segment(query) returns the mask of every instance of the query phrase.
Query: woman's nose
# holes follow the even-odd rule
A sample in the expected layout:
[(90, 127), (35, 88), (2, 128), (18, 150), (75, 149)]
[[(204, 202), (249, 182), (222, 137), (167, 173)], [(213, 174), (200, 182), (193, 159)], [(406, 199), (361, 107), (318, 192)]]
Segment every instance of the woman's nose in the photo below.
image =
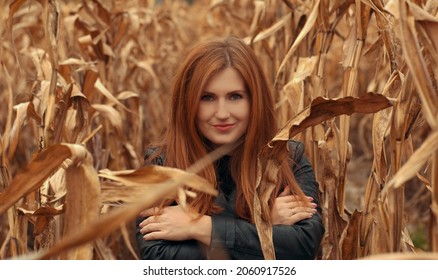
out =
[(225, 119), (229, 117), (230, 117), (230, 113), (228, 109), (228, 107), (225, 101), (226, 100), (219, 100), (217, 105), (216, 112), (215, 114), (216, 118), (221, 119)]

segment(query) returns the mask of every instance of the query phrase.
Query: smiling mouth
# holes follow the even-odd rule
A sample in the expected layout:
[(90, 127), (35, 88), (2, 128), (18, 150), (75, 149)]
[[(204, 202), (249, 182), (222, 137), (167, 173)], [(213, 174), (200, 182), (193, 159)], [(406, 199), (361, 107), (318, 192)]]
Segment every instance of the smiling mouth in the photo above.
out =
[(222, 132), (225, 132), (231, 129), (234, 125), (232, 124), (225, 124), (221, 125), (213, 125), (214, 128)]

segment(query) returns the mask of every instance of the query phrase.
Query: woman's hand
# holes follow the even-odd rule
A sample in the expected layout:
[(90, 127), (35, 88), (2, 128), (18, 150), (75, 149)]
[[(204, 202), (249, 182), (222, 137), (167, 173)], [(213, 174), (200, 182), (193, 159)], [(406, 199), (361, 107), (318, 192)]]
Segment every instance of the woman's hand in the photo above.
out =
[(194, 217), (180, 206), (167, 206), (159, 210), (156, 208), (152, 208), (142, 211), (140, 215), (147, 218), (139, 224), (141, 233), (145, 235), (142, 237), (146, 240), (158, 240), (158, 239), (174, 241), (179, 241), (193, 239), (199, 240), (201, 242), (208, 245), (211, 240), (211, 217), (205, 215), (196, 220)]
[(309, 196), (310, 206), (306, 206), (305, 202), (300, 200), (295, 196), (290, 194), (290, 190), (287, 186), (279, 195), (275, 200), (272, 208), (271, 217), (271, 221), (273, 225), (292, 225), (300, 221), (305, 219), (310, 218), (317, 212), (316, 208), (316, 204), (311, 202), (313, 199)]

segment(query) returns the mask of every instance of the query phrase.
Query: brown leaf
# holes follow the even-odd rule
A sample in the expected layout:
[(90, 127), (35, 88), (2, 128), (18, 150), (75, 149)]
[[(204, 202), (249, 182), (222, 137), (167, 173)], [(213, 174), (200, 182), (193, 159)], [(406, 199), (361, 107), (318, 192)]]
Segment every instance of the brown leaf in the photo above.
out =
[(14, 106), (14, 108), (16, 111), (16, 117), (12, 126), (9, 136), (9, 147), (4, 147), (8, 149), (8, 156), (9, 160), (11, 160), (15, 152), (16, 148), (18, 144), (20, 133), (21, 130), (27, 117), (27, 112), (29, 104), (29, 102), (24, 102), (26, 103), (21, 103)]
[(300, 44), (310, 31), (316, 22), (316, 21), (318, 14), (320, 2), (320, 0), (317, 0), (314, 5), (312, 10), (308, 17), (306, 22), (300, 33), (298, 35), (296, 39), (293, 44), (287, 52), (280, 65), (276, 75), (276, 80), (277, 82), (278, 78), (283, 71), (284, 67)]
[[(97, 172), (94, 168), (91, 154), (83, 148), (84, 151), (79, 151), (79, 153), (85, 153), (85, 156), (81, 156), (78, 163), (71, 165), (66, 171), (66, 183), (67, 189), (66, 202), (66, 209), (64, 219), (63, 236), (80, 233), (92, 223), (98, 219), (100, 211), (100, 185)], [(61, 259), (80, 259), (89, 260), (93, 258), (93, 245), (88, 243), (76, 248), (62, 253), (59, 257)]]
[(209, 182), (203, 178), (193, 173), (184, 171), (180, 169), (155, 165), (148, 165), (135, 170), (127, 170), (119, 171), (101, 170), (99, 176), (105, 178), (121, 183), (126, 186), (144, 188), (150, 185), (156, 187), (155, 186), (173, 178), (181, 178), (185, 185), (201, 191), (203, 191), (212, 195), (217, 195), (217, 192)]
[(397, 172), (389, 182), (385, 186), (383, 191), (386, 191), (390, 188), (396, 188), (402, 185), (408, 180), (415, 176), (428, 160), (433, 156), (435, 152), (438, 148), (438, 131), (434, 131), (422, 144), (406, 162)]
[(65, 238), (46, 251), (40, 251), (33, 256), (34, 258), (43, 259), (48, 259), (58, 255), (63, 252), (73, 250), (89, 242), (98, 238), (103, 237), (118, 229), (122, 223), (133, 220), (143, 209), (158, 205), (161, 202), (163, 197), (170, 197), (174, 196), (176, 188), (175, 189), (176, 184), (168, 182), (160, 187), (154, 188), (151, 189), (147, 196), (139, 198), (139, 202), (134, 203), (125, 207), (118, 208), (108, 214), (102, 216), (97, 220), (92, 223), (90, 223), (80, 231), (76, 231), (65, 235)]
[(0, 193), (0, 214), (4, 213), (11, 206), (27, 194), (39, 188), (45, 180), (55, 172), (67, 158), (71, 156), (72, 154), (69, 148), (63, 145), (55, 145), (50, 147), (42, 152), (37, 154), (27, 167), (14, 177), (9, 188), (8, 188), (2, 193)]
[(374, 113), (393, 105), (393, 102), (382, 95), (371, 93), (367, 93), (357, 98), (351, 96), (337, 99), (330, 99), (319, 97), (313, 100), (309, 107), (287, 122), (287, 123), (271, 141), (271, 145), (276, 141), (286, 141), (290, 139), (307, 128), (340, 115), (350, 115), (354, 113)]
[(116, 131), (120, 137), (122, 134), (122, 117), (119, 111), (118, 111), (110, 105), (102, 104), (92, 104), (91, 107), (95, 109), (103, 118), (109, 121)]
[(436, 105), (438, 101), (434, 87), (427, 68), (426, 62), (421, 50), (420, 43), (416, 35), (415, 21), (411, 14), (412, 5), (408, 11), (407, 1), (400, 1), (399, 5), (400, 19), (400, 26), (401, 42), (405, 56), (406, 62), (410, 70), (423, 105), (423, 112), (427, 121), (432, 128), (437, 126), (438, 107)]
[(348, 224), (345, 229), (340, 240), (340, 244), (342, 251), (342, 260), (348, 260), (357, 259), (359, 255), (360, 247), (360, 236), (359, 234), (360, 224), (362, 220), (362, 213), (356, 210), (355, 210), (351, 216), (349, 220)]

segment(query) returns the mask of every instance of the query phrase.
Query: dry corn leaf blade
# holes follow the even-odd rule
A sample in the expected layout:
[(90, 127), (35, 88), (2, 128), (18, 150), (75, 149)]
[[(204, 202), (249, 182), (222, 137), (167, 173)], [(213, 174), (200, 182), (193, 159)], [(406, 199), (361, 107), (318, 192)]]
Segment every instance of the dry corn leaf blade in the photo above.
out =
[[(7, 149), (10, 145), (10, 140), (14, 140), (8, 137), (11, 132), (12, 125), (13, 111), (13, 95), (12, 84), (12, 80), (6, 67), (2, 62), (2, 68), (4, 72), (4, 77), (2, 77), (2, 79), (7, 80), (7, 84), (5, 88), (7, 89), (8, 101), (7, 112), (6, 125), (4, 131), (5, 139), (3, 139), (4, 143), (4, 148)], [(6, 155), (6, 151), (3, 155), (4, 156)], [(10, 150), (9, 155), (11, 155), (11, 151)], [(12, 143), (14, 145), (16, 146), (16, 144)]]
[(416, 175), (424, 165), (431, 157), (435, 152), (438, 148), (438, 131), (433, 131), (427, 138), (417, 150), (413, 154), (406, 162), (397, 172), (394, 176), (386, 185), (384, 189), (386, 191), (390, 188), (397, 188)]
[(156, 206), (161, 202), (163, 197), (174, 197), (175, 195), (177, 183), (166, 183), (160, 187), (150, 189), (147, 195), (142, 197), (141, 201), (128, 206), (119, 208), (103, 216), (96, 221), (88, 225), (81, 231), (66, 235), (62, 240), (46, 251), (41, 251), (32, 256), (33, 258), (42, 259), (48, 259), (61, 253), (67, 251), (74, 249), (93, 240), (107, 235), (116, 230), (124, 223), (133, 219), (144, 209)]
[(341, 246), (339, 238), (347, 225), (348, 222), (344, 220), (343, 213), (339, 213), (336, 192), (339, 180), (338, 173), (339, 175), (338, 154), (336, 150), (339, 136), (339, 131), (336, 127), (333, 120), (329, 124), (331, 128), (325, 135), (325, 141), (319, 141), (318, 146), (320, 159), (318, 161), (321, 165), (322, 180), (321, 182), (326, 197), (327, 219), (327, 225), (331, 230), (327, 232), (327, 241), (331, 248), (330, 252), (325, 252), (326, 258), (333, 259), (340, 259), (342, 255)]
[[(263, 167), (259, 158), (258, 163), (258, 174), (256, 188), (257, 195), (254, 196), (254, 211), (253, 215), (263, 254), (265, 260), (272, 260), (276, 259), (275, 251), (273, 241), (272, 223), (268, 214), (270, 210), (268, 207), (268, 201), (274, 189), (277, 182), (278, 174), (280, 167), (276, 161), (271, 158), (268, 159), (265, 167)], [(262, 185), (266, 189), (260, 189)]]
[(96, 81), (95, 79), (95, 88), (103, 95), (108, 98), (111, 102), (111, 103), (116, 104), (120, 106), (126, 110), (126, 111), (130, 112), (130, 110), (115, 97), (111, 93), (108, 89), (104, 86), (99, 78), (98, 77)]
[[(433, 54), (434, 63), (438, 63), (438, 57), (436, 56), (438, 48), (438, 19), (427, 11), (423, 9), (411, 2), (407, 2), (410, 10), (415, 19), (421, 26), (425, 31), (428, 37), (427, 39), (433, 44), (429, 48), (429, 52)], [(428, 47), (428, 45), (424, 44), (425, 47)]]
[(344, 230), (340, 240), (340, 244), (342, 252), (342, 259), (347, 260), (357, 259), (359, 255), (360, 241), (359, 236), (360, 238), (359, 231), (360, 227), (359, 226), (362, 221), (362, 213), (356, 210), (355, 210), (351, 216), (349, 220), (348, 224)]
[(137, 251), (132, 245), (131, 231), (129, 231), (126, 225), (122, 225), (121, 228), (123, 239), (128, 249), (132, 256), (136, 259), (138, 259)]
[(59, 65), (63, 65), (78, 66), (81, 68), (87, 68), (95, 64), (93, 63), (95, 62), (86, 61), (81, 58), (70, 58), (72, 57), (68, 58), (67, 59), (60, 62)]
[(74, 88), (74, 84), (70, 84), (65, 95), (60, 94), (58, 89), (57, 95), (63, 97), (58, 99), (55, 106), (53, 119), (50, 124), (50, 128), (49, 126), (46, 131), (51, 132), (46, 136), (48, 144), (55, 143), (59, 143), (63, 140), (61, 140), (63, 132), (65, 129), (65, 122), (67, 117), (69, 100), (73, 93), (72, 92)]
[(261, 41), (271, 36), (277, 32), (279, 30), (286, 25), (290, 23), (291, 17), (290, 13), (284, 16), (273, 25), (267, 29), (257, 34), (254, 38), (248, 37), (244, 38), (245, 43), (248, 44), (255, 43), (259, 41)]
[(310, 31), (315, 24), (318, 14), (320, 4), (320, 0), (317, 0), (314, 5), (312, 10), (308, 17), (306, 22), (303, 28), (292, 45), (283, 59), (280, 65), (276, 75), (275, 81), (277, 81), (285, 66), (293, 54), (305, 37)]
[(374, 113), (393, 105), (393, 102), (382, 95), (371, 93), (367, 93), (357, 98), (351, 96), (337, 99), (331, 99), (319, 97), (313, 100), (309, 107), (308, 107), (290, 120), (287, 123), (277, 135), (271, 140), (271, 144), (277, 141), (286, 141), (290, 139), (307, 128), (314, 125), (319, 124), (332, 118), (341, 115), (350, 115), (354, 113)]
[(82, 91), (87, 98), (89, 100), (93, 100), (92, 98), (95, 91), (95, 87), (94, 86), (97, 81), (98, 77), (98, 74), (96, 70), (92, 69), (87, 69), (84, 76), (84, 80), (82, 86)]
[(137, 187), (127, 186), (119, 183), (115, 183), (111, 181), (106, 181), (101, 183), (101, 198), (102, 204), (111, 205), (116, 204), (114, 205), (119, 205), (125, 203), (132, 203), (136, 201), (140, 195), (144, 194), (145, 186)]
[(22, 213), (25, 214), (35, 216), (52, 216), (59, 215), (63, 213), (64, 213), (64, 205), (60, 205), (56, 207), (44, 205), (44, 206), (41, 207), (35, 210), (29, 210), (21, 207), (17, 207), (17, 210)]
[(184, 184), (197, 190), (206, 192), (212, 195), (217, 195), (217, 191), (213, 187), (207, 180), (193, 173), (184, 171), (180, 169), (155, 165), (148, 165), (133, 171), (126, 170), (121, 172), (113, 172), (109, 170), (101, 170), (99, 175), (100, 177), (110, 179), (114, 181), (119, 182), (127, 186), (138, 187), (145, 187), (148, 185), (154, 185), (159, 184), (171, 179), (180, 177), (184, 182)]
[(13, 27), (14, 27), (13, 23), (14, 19), (14, 15), (26, 1), (27, 0), (14, 0), (13, 2), (9, 4), (9, 15), (7, 19), (7, 24), (6, 24), (8, 28), (7, 33), (9, 37), (12, 44), (13, 50), (14, 48), (14, 54), (17, 62), (18, 60), (17, 49), (15, 46), (14, 40), (12, 40), (13, 36)]
[(400, 26), (401, 42), (403, 49), (406, 54), (404, 57), (409, 68), (412, 73), (412, 76), (423, 104), (423, 113), (430, 126), (434, 129), (437, 125), (438, 110), (436, 104), (438, 103), (436, 93), (433, 86), (418, 40), (416, 36), (415, 22), (413, 16), (409, 12), (406, 5), (406, 1), (402, 1), (399, 3), (400, 17)]
[(9, 147), (4, 147), (9, 149), (8, 150), (8, 157), (10, 161), (14, 155), (15, 151), (17, 147), (20, 135), (20, 131), (23, 126), (23, 125), (27, 118), (27, 109), (29, 106), (29, 102), (24, 102), (26, 103), (21, 103), (14, 106), (14, 110), (16, 110), (16, 116), (9, 135)]
[(123, 121), (120, 112), (115, 109), (110, 105), (100, 104), (92, 104), (91, 107), (93, 108), (101, 114), (105, 119), (109, 120), (109, 121), (116, 130), (119, 135), (122, 135), (122, 125)]
[[(254, 4), (254, 13), (253, 17), (251, 21), (250, 27), (248, 33), (250, 34), (254, 34), (254, 32), (259, 28), (259, 23), (265, 11), (266, 7), (265, 3), (262, 1), (255, 1)], [(245, 42), (248, 43), (248, 41)]]
[(133, 60), (133, 64), (134, 62), (139, 68), (144, 70), (151, 76), (153, 80), (157, 85), (160, 83), (160, 79), (158, 77), (153, 68), (153, 62), (150, 60), (145, 60), (141, 61)]
[[(100, 185), (98, 175), (94, 168), (91, 154), (80, 145), (73, 147), (79, 150), (73, 154), (81, 154), (85, 153), (85, 156), (80, 156), (82, 159), (80, 163), (71, 165), (66, 171), (66, 184), (67, 188), (66, 203), (67, 207), (65, 212), (64, 219), (63, 236), (82, 232), (90, 224), (98, 219), (100, 211)], [(89, 243), (68, 251), (64, 252), (60, 255), (60, 259), (80, 259), (89, 260), (93, 258), (93, 245)]]
[[(79, 95), (75, 97), (69, 98), (72, 105), (68, 107), (64, 124), (63, 135), (62, 135), (64, 139), (63, 142), (72, 143), (78, 143), (82, 141), (86, 138), (87, 134), (87, 130), (86, 129), (89, 123), (89, 115), (88, 113), (90, 104), (88, 100)], [(75, 91), (73, 90), (72, 94), (75, 94)]]
[(124, 92), (120, 92), (117, 96), (117, 99), (122, 100), (124, 100), (132, 98), (139, 98), (139, 94), (136, 93), (131, 91), (122, 91)]
[(430, 180), (424, 176), (417, 172), (416, 177), (417, 175), (417, 177), (425, 186), (429, 191), (432, 191), (431, 184)]
[(69, 148), (63, 145), (55, 145), (50, 147), (42, 152), (37, 154), (27, 167), (14, 177), (9, 188), (8, 188), (2, 193), (0, 193), (0, 214), (3, 213), (16, 202), (30, 192), (39, 188), (45, 180), (55, 172), (65, 160), (72, 155), (72, 154)]
[[(387, 110), (382, 110), (376, 113), (373, 117), (372, 132), (374, 163), (376, 175), (375, 177), (378, 181), (379, 184), (381, 184), (386, 176), (386, 161), (384, 147), (384, 141), (387, 136), (391, 123), (391, 119), (393, 112), (392, 108)], [(396, 85), (401, 85), (405, 80), (402, 73), (397, 72), (393, 72), (393, 73), (386, 83), (382, 94), (388, 97), (396, 97), (400, 92), (400, 87)], [(395, 88), (397, 92), (394, 91)]]

